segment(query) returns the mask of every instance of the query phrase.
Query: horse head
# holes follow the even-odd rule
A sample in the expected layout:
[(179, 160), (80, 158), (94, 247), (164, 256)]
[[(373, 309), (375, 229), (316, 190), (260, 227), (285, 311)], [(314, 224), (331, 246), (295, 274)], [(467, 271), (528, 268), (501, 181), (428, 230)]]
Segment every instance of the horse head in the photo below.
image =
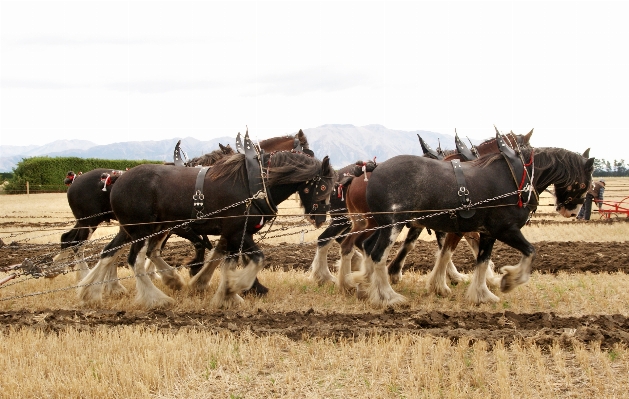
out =
[(584, 198), (591, 185), (592, 179), (592, 174), (594, 167), (594, 158), (587, 158), (589, 155), (589, 149), (587, 149), (578, 161), (581, 165), (583, 171), (582, 175), (575, 178), (573, 182), (561, 185), (555, 184), (554, 196), (555, 198), (556, 211), (564, 217), (570, 217), (577, 216), (581, 207), (584, 202)]
[(321, 164), (320, 172), (313, 178), (300, 185), (298, 189), (298, 194), (310, 221), (315, 227), (319, 227), (326, 221), (327, 213), (330, 209), (330, 197), (334, 190), (334, 183), (336, 179), (336, 174), (329, 161), (329, 157), (325, 156)]

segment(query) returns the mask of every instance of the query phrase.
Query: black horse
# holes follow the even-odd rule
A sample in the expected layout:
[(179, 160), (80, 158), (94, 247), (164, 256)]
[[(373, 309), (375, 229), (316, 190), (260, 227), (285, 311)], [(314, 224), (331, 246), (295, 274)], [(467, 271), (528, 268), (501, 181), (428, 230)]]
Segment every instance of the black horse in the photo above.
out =
[[(252, 237), (267, 222), (276, 216), (274, 204), (279, 204), (297, 191), (308, 214), (315, 214), (321, 201), (329, 202), (335, 175), (327, 157), (320, 161), (302, 152), (262, 153), (265, 188), (262, 196), (252, 196), (249, 189), (244, 154), (237, 154), (226, 157), (215, 164), (203, 178), (203, 187), (197, 202), (203, 207), (202, 217), (183, 224), (197, 235), (220, 235), (219, 242), (199, 272), (189, 281), (192, 288), (206, 290), (215, 267), (224, 260), (219, 288), (212, 301), (215, 306), (230, 307), (242, 301), (238, 293), (251, 287), (259, 270), (263, 267), (264, 257)], [(144, 271), (144, 260), (147, 255), (159, 269), (164, 283), (175, 290), (184, 286), (183, 280), (160, 256), (161, 243), (167, 237), (168, 229), (182, 226), (182, 222), (198, 214), (189, 194), (198, 186), (198, 168), (176, 168), (159, 165), (140, 165), (123, 174), (112, 188), (111, 206), (126, 234), (120, 234), (105, 248), (99, 262), (82, 281), (79, 296), (83, 302), (99, 301), (102, 296), (102, 281), (106, 278), (113, 263), (110, 249), (133, 240), (128, 260), (136, 273), (137, 301), (145, 307), (156, 307), (169, 303), (173, 300), (155, 287)], [(241, 252), (248, 263), (242, 270), (234, 270)]]
[[(357, 245), (358, 253), (362, 253), (362, 243), (371, 233), (370, 229), (377, 225), (370, 218), (365, 197), (367, 183), (364, 179), (352, 185), (353, 177), (360, 177), (362, 173), (361, 169), (355, 170), (358, 163), (347, 166), (339, 171), (339, 176), (335, 186), (337, 193), (331, 198), (331, 206), (335, 213), (331, 212), (332, 222), (318, 238), (317, 249), (311, 267), (310, 279), (320, 284), (330, 281), (338, 285), (341, 292), (348, 292), (352, 284), (345, 279), (346, 274), (355, 269), (362, 259), (354, 253), (353, 247)], [(472, 153), (481, 156), (491, 153), (499, 153), (495, 138), (489, 139), (470, 150), (456, 137), (456, 150), (444, 152), (439, 148), (435, 152), (418, 136), (425, 157), (434, 157), (434, 159), (469, 161), (476, 158)], [(413, 249), (422, 229), (409, 226), (408, 234), (397, 254), (388, 265), (388, 270), (392, 283), (401, 281), (402, 270), (407, 254)], [(327, 263), (327, 254), (334, 240), (341, 244), (341, 258), (337, 278), (330, 273)], [(511, 148), (528, 147), (533, 130), (525, 135), (510, 133), (500, 136)], [(461, 238), (459, 235), (435, 232), (440, 250), (446, 244), (453, 252)], [(458, 272), (451, 260), (447, 267), (449, 278), (456, 283), (469, 280), (467, 276)], [(478, 254), (477, 233), (466, 233), (465, 237), (474, 255)], [(493, 265), (490, 260), (487, 277), (490, 282), (494, 280)], [(365, 172), (369, 173), (376, 167), (375, 162), (365, 163)], [(354, 224), (351, 218), (358, 219), (358, 223)], [(345, 235), (351, 231), (351, 235)]]
[[(77, 281), (83, 279), (90, 270), (84, 259), (83, 250), (85, 242), (89, 239), (100, 223), (116, 220), (110, 205), (110, 192), (111, 186), (124, 171), (116, 171), (101, 168), (93, 170), (81, 175), (76, 175), (71, 171), (66, 178), (66, 183), (69, 187), (67, 194), (69, 205), (76, 219), (76, 223), (72, 230), (62, 234), (61, 241), (62, 252), (55, 257), (54, 261), (58, 262), (70, 256), (70, 251), (63, 249), (71, 249), (74, 254), (75, 259), (74, 263), (78, 265)], [(262, 140), (259, 145), (261, 150), (268, 152), (290, 150), (298, 150), (314, 157), (306, 136), (301, 129), (294, 136), (286, 135)], [(194, 276), (202, 266), (206, 249), (211, 250), (212, 245), (206, 236), (198, 236), (187, 230), (174, 229), (172, 232), (190, 241), (194, 246), (195, 250), (194, 257), (188, 260), (185, 265), (189, 270), (190, 275)], [(234, 150), (228, 145), (224, 146), (219, 143), (219, 149), (187, 161), (184, 165), (191, 166), (211, 166), (224, 156), (234, 154)], [(107, 290), (114, 292), (124, 292), (124, 289), (112, 275), (106, 286)], [(268, 290), (256, 280), (253, 291), (257, 294), (265, 294)], [(63, 270), (59, 265), (47, 270), (47, 276), (53, 277)], [(325, 219), (325, 215), (318, 215), (314, 219)], [(169, 166), (175, 163), (164, 163)], [(318, 224), (321, 220), (315, 220)]]
[[(98, 168), (80, 175), (69, 172), (65, 181), (68, 186), (67, 195), (68, 202), (76, 221), (72, 229), (62, 234), (61, 239), (61, 252), (53, 259), (57, 263), (74, 253), (77, 272), (77, 282), (85, 277), (89, 271), (89, 267), (85, 261), (83, 251), (84, 245), (90, 238), (99, 225), (104, 222), (109, 222), (116, 219), (111, 207), (110, 200), (111, 187), (125, 171)], [(211, 245), (207, 238), (193, 234), (186, 230), (176, 229), (174, 233), (190, 241), (195, 246), (195, 257), (189, 261), (191, 274), (200, 269), (204, 258), (205, 248), (211, 249)], [(209, 166), (225, 156), (235, 153), (229, 145), (223, 146), (219, 144), (219, 149), (189, 161), (194, 165), (200, 165)], [(62, 271), (60, 266), (54, 266), (46, 272), (48, 277), (53, 277)], [(109, 289), (116, 291), (124, 290), (115, 281)]]
[[(518, 162), (510, 161), (508, 156), (501, 153), (484, 156), (476, 161), (458, 164), (467, 184), (462, 191), (451, 164), (428, 158), (406, 155), (394, 157), (380, 164), (371, 175), (367, 191), (367, 202), (380, 228), (364, 245), (368, 254), (361, 271), (352, 275), (353, 281), (374, 305), (388, 305), (402, 302), (406, 299), (391, 288), (385, 263), (392, 244), (405, 224), (415, 227), (455, 233), (475, 231), (481, 232), (475, 273), (466, 295), (471, 302), (478, 303), (499, 300), (487, 287), (484, 274), (496, 239), (520, 251), (523, 255), (518, 265), (502, 267), (501, 291), (507, 292), (528, 280), (536, 250), (524, 237), (520, 231), (538, 204), (538, 194), (551, 184), (555, 185), (557, 211), (566, 217), (577, 212), (592, 178), (594, 158), (585, 159), (582, 155), (559, 148), (532, 148), (522, 150)], [(446, 264), (439, 255), (436, 264), (428, 279), (429, 290), (438, 293), (448, 293), (445, 275)]]

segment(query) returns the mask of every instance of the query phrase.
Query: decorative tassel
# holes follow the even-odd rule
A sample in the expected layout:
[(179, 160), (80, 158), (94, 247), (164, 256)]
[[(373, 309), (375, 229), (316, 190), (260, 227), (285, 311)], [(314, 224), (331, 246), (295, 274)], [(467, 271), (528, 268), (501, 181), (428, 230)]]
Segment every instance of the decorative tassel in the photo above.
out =
[(342, 184), (339, 184), (337, 191), (337, 198), (339, 198), (343, 201), (344, 201), (344, 197), (343, 186)]
[(262, 217), (260, 222), (256, 225), (255, 226), (256, 229), (261, 229), (264, 224), (264, 217)]

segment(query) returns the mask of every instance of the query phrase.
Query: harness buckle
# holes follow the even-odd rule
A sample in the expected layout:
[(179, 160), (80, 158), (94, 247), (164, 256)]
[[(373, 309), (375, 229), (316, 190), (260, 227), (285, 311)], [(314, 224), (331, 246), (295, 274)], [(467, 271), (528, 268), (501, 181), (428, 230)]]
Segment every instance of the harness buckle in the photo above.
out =
[(200, 191), (202, 190), (197, 190), (193, 196), (194, 197), (192, 197), (194, 201), (203, 201), (204, 199), (204, 194)]

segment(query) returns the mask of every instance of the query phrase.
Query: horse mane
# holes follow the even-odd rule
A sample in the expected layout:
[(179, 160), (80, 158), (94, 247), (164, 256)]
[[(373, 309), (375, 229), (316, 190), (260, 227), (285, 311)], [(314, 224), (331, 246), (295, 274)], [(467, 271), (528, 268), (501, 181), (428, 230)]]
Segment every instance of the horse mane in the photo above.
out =
[(246, 175), (245, 160), (245, 155), (240, 153), (233, 154), (224, 156), (217, 161), (207, 173), (211, 180), (215, 180), (222, 177), (227, 177), (244, 181)]
[(289, 151), (284, 151), (273, 154), (269, 154), (269, 166), (267, 170), (268, 185), (271, 186), (282, 184), (289, 184), (308, 180), (321, 173), (321, 162), (315, 158), (301, 153), (297, 153)]
[[(199, 157), (195, 157), (188, 162), (188, 166), (194, 167), (195, 166), (211, 166), (217, 163), (221, 159), (229, 155), (224, 153), (220, 148), (209, 153), (203, 155)], [(230, 149), (232, 147), (227, 147)], [(233, 155), (233, 149), (232, 152)]]
[[(522, 158), (526, 164), (529, 162), (532, 153), (535, 157), (534, 166), (537, 171), (541, 171), (546, 170), (558, 165), (562, 167), (554, 168), (550, 174), (538, 175), (539, 179), (537, 183), (543, 186), (548, 186), (550, 181), (557, 185), (569, 185), (576, 181), (586, 181), (585, 177), (581, 172), (582, 168), (583, 156), (562, 148), (548, 147), (535, 148), (528, 146), (523, 146), (521, 149)], [(488, 154), (472, 162), (473, 166), (485, 167), (499, 159), (504, 159), (503, 154), (499, 153)]]
[(548, 186), (552, 180), (556, 186), (567, 186), (577, 182), (583, 182), (588, 180), (589, 176), (583, 173), (583, 161), (584, 159), (582, 155), (562, 148), (547, 147), (545, 148), (538, 148), (534, 149), (535, 156), (535, 168), (539, 170), (546, 170), (558, 164), (561, 166), (553, 169), (552, 173), (541, 175), (538, 183), (542, 186)]
[[(264, 170), (268, 177), (267, 185), (272, 186), (280, 184), (289, 184), (297, 182), (301, 182), (309, 179), (321, 172), (321, 161), (307, 155), (290, 151), (280, 151), (275, 153), (265, 154), (262, 163)], [(238, 179), (242, 181), (246, 179), (245, 155), (238, 153), (233, 155), (227, 156), (221, 159), (209, 170), (208, 174), (212, 180), (224, 177)]]

